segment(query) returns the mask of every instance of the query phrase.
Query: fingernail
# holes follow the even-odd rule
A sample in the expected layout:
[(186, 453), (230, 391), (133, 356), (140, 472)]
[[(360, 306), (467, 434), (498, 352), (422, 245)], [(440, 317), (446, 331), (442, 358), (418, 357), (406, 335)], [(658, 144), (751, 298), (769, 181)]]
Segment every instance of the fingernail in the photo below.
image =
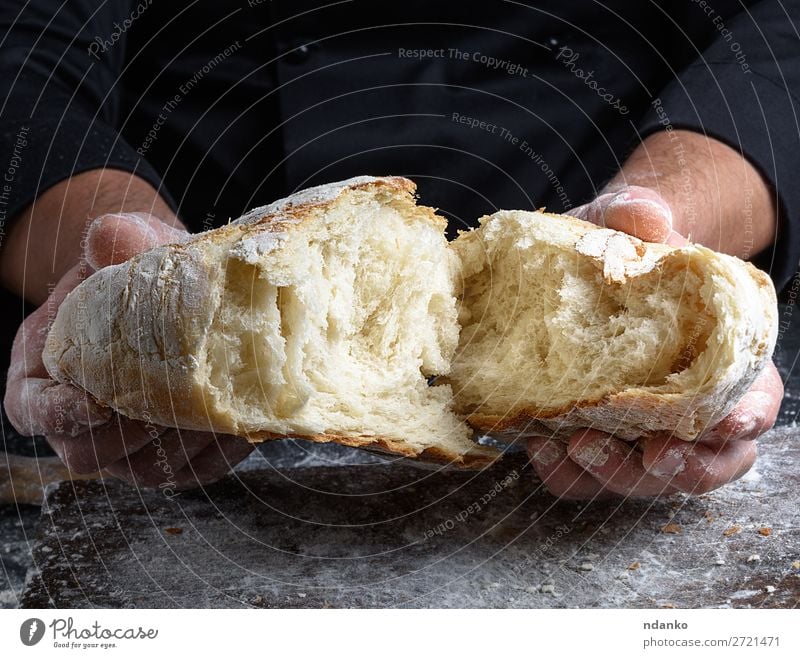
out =
[(606, 212), (614, 210), (623, 205), (629, 210), (633, 206), (639, 206), (641, 215), (646, 216), (651, 215), (654, 213), (668, 221), (670, 230), (673, 224), (673, 217), (671, 209), (666, 203), (660, 200), (638, 197), (634, 197), (626, 190), (615, 195), (609, 203), (607, 207)]
[(661, 477), (672, 477), (684, 471), (686, 467), (685, 455), (683, 451), (677, 448), (670, 448), (655, 462), (651, 466), (648, 470), (654, 475)]
[(570, 453), (570, 457), (582, 466), (586, 468), (596, 468), (604, 466), (609, 460), (611, 453), (610, 439), (600, 439), (578, 447), (578, 448)]
[(102, 216), (106, 218), (110, 218), (136, 225), (139, 229), (145, 233), (148, 241), (158, 242), (158, 236), (157, 232), (148, 220), (152, 216), (139, 213), (128, 213), (121, 212), (117, 213), (110, 213)]
[(544, 466), (548, 466), (558, 461), (562, 460), (566, 457), (566, 453), (551, 441), (548, 441), (535, 450), (531, 455), (531, 459), (537, 463)]
[(603, 227), (607, 225), (607, 217), (609, 213), (614, 211), (614, 209), (624, 205), (628, 202), (630, 195), (628, 191), (622, 191), (608, 195), (610, 198), (603, 199), (604, 195), (598, 198), (599, 208), (598, 207), (600, 223)]

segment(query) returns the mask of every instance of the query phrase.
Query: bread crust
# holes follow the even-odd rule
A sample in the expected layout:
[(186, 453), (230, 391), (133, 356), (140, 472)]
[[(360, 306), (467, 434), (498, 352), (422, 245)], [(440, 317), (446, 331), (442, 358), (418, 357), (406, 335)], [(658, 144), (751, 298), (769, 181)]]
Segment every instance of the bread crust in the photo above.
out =
[[(416, 187), (412, 181), (399, 177), (361, 177), (304, 191), (251, 211), (224, 227), (193, 236), (185, 242), (161, 246), (137, 255), (123, 263), (96, 272), (68, 295), (62, 304), (47, 337), (43, 361), (53, 379), (83, 388), (101, 403), (130, 418), (157, 425), (246, 436), (253, 443), (290, 436), (318, 442), (333, 442), (356, 447), (367, 447), (438, 463), (449, 463), (466, 468), (480, 468), (497, 457), (498, 451), (478, 445), (464, 453), (429, 449), (417, 455), (408, 443), (382, 436), (350, 436), (331, 434), (296, 435), (245, 431), (232, 416), (221, 412), (211, 401), (198, 376), (201, 365), (195, 353), (197, 345), (204, 344), (220, 300), (224, 274), (221, 253), (252, 236), (275, 246), (288, 232), (297, 231), (336, 203), (343, 195), (361, 190), (377, 195), (383, 194), (396, 203), (412, 203)], [(442, 232), (447, 221), (429, 209), (418, 207), (422, 215)]]
[(252, 433), (244, 437), (253, 443), (259, 443), (268, 440), (291, 438), (307, 440), (317, 443), (336, 443), (350, 447), (366, 449), (383, 454), (399, 456), (429, 463), (474, 470), (487, 467), (499, 458), (500, 454), (496, 449), (475, 443), (474, 449), (463, 453), (457, 453), (445, 450), (437, 446), (428, 447), (421, 452), (416, 452), (406, 443), (390, 437), (375, 435), (343, 435), (327, 433), (309, 435), (293, 434), (278, 434), (267, 432)]

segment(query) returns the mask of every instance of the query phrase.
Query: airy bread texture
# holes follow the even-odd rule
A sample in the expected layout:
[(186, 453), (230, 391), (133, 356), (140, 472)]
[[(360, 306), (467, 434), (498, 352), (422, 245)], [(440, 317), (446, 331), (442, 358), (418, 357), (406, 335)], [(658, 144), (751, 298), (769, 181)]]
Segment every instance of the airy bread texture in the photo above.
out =
[(776, 298), (770, 277), (746, 262), (694, 245), (678, 248), (642, 242), (630, 236), (567, 217), (538, 212), (502, 211), (482, 219), (481, 229), (461, 235), (453, 244), (462, 265), (461, 342), (448, 379), (454, 388), (458, 408), (476, 429), (517, 439), (522, 435), (559, 435), (566, 438), (578, 428), (595, 427), (627, 440), (662, 431), (690, 441), (727, 415), (769, 361), (777, 335)]
[(53, 378), (75, 384), (124, 415), (162, 425), (241, 435), (254, 442), (287, 436), (375, 449), (422, 460), (479, 468), (496, 458), (499, 452), (471, 441), (472, 427), (504, 438), (540, 434), (565, 436), (578, 427), (592, 426), (628, 439), (663, 430), (690, 440), (729, 411), (769, 360), (776, 336), (776, 300), (769, 277), (747, 264), (694, 245), (679, 249), (651, 244), (568, 217), (518, 211), (500, 211), (449, 246), (444, 237), (445, 220), (414, 201), (414, 184), (404, 178), (359, 178), (308, 190), (251, 212), (228, 226), (198, 235), (184, 243), (159, 247), (92, 275), (65, 299), (49, 332), (43, 361)]
[(160, 247), (93, 274), (66, 298), (50, 331), (45, 352), (46, 368), (59, 380), (73, 382), (124, 415), (162, 425), (240, 435), (254, 441), (287, 436), (379, 449), (406, 456), (475, 467), (490, 462), (497, 452), (472, 442), (470, 428), (451, 409), (453, 399), (449, 386), (428, 386), (427, 377), (448, 372), (459, 334), (454, 286), (457, 264), (444, 236), (445, 220), (428, 208), (415, 205), (413, 183), (402, 178), (362, 178), (306, 191), (251, 212), (230, 225), (198, 236), (186, 243)]

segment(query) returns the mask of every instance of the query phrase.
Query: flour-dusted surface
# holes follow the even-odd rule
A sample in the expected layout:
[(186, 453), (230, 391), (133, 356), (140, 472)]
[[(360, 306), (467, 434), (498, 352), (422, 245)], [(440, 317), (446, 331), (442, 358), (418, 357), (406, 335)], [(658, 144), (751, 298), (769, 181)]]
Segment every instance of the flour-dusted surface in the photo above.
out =
[(39, 508), (31, 505), (0, 505), (0, 608), (17, 608), (25, 586), (26, 579), (31, 563), (31, 552), (35, 542), (40, 512)]
[[(800, 345), (793, 306), (781, 306), (780, 317), (788, 322), (779, 337), (775, 360), (787, 384), (777, 429), (760, 439), (761, 455), (754, 470), (737, 483), (696, 499), (676, 497), (660, 501), (607, 502), (589, 506), (557, 502), (543, 491), (528, 469), (510, 461), (485, 474), (455, 473), (441, 475), (404, 466), (360, 450), (298, 441), (268, 442), (239, 468), (240, 477), (200, 493), (186, 494), (172, 501), (111, 482), (73, 488), (67, 483), (52, 491), (38, 527), (39, 541), (31, 558), (32, 514), (18, 524), (16, 510), (7, 506), (1, 524), (4, 572), (0, 574), (0, 607), (16, 607), (25, 571), (30, 564), (25, 606), (397, 606), (640, 607), (656, 606), (797, 607), (800, 602), (800, 511), (800, 428), (795, 427), (800, 409), (800, 381), (795, 368)], [(2, 426), (6, 450), (24, 451), (31, 441), (16, 436), (6, 423)]]
[(796, 467), (800, 454), (797, 429), (785, 427), (765, 437), (762, 459), (748, 477), (717, 493), (696, 498), (676, 497), (659, 501), (634, 500), (585, 504), (556, 502), (538, 486), (524, 459), (512, 456), (480, 474), (460, 472), (432, 473), (401, 464), (365, 464), (345, 466), (246, 471), (206, 490), (169, 500), (153, 492), (134, 493), (118, 482), (63, 484), (49, 494), (34, 559), (39, 569), (25, 593), (22, 604), (29, 607), (242, 607), (406, 607), (797, 607), (800, 602), (800, 533), (797, 526), (800, 480)]

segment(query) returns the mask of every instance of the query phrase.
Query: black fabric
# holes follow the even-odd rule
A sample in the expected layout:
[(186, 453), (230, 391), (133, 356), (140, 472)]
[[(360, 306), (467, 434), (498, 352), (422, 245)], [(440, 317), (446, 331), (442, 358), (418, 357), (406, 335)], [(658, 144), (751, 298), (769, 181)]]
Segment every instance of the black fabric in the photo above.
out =
[(182, 217), (196, 230), (218, 225), (246, 210), (301, 187), (360, 174), (401, 174), (414, 178), (425, 203), (439, 207), (450, 220), (450, 234), (499, 207), (542, 207), (561, 212), (587, 201), (618, 168), (641, 135), (664, 127), (652, 104), (659, 101), (672, 126), (707, 132), (737, 147), (756, 164), (776, 190), (782, 212), (779, 241), (758, 260), (782, 287), (797, 269), (800, 189), (792, 179), (800, 164), (796, 104), (790, 90), (800, 89), (796, 25), (800, 0), (780, 3), (684, 0), (660, 2), (626, 0), (458, 3), (414, 0), (394, 4), (359, 0), (331, 4), (278, 0), (237, 4), (203, 0), (82, 1), (31, 0), (24, 5), (0, 0), (0, 83), (5, 101), (0, 112), (0, 149), (11, 160), (22, 128), (27, 126), (20, 164), (0, 207), (4, 222), (50, 185), (80, 170), (108, 165), (134, 171), (169, 192)]
[[(664, 89), (641, 126), (643, 136), (664, 128), (666, 124), (673, 127), (700, 130), (740, 151), (757, 167), (776, 193), (779, 210), (779, 223), (775, 244), (752, 259), (758, 266), (770, 273), (779, 290), (796, 274), (800, 257), (800, 187), (797, 183), (797, 168), (800, 163), (800, 47), (796, 27), (800, 22), (800, 6), (773, 2), (761, 2), (727, 22), (721, 36), (694, 62)], [(742, 230), (747, 244), (749, 218), (745, 208)]]
[(7, 223), (43, 191), (73, 174), (100, 167), (117, 168), (134, 172), (158, 187), (160, 175), (127, 144), (118, 130), (119, 108), (118, 74), (125, 61), (124, 37), (105, 60), (96, 60), (88, 55), (87, 48), (94, 34), (110, 34), (119, 11), (107, 6), (98, 10), (95, 2), (76, 0), (62, 6), (60, 2), (36, 1), (25, 4), (4, 1), (0, 3), (0, 28), (3, 32), (0, 47), (0, 94), (3, 99), (0, 115), (0, 147), (4, 186), (0, 188), (0, 225), (7, 233)]

